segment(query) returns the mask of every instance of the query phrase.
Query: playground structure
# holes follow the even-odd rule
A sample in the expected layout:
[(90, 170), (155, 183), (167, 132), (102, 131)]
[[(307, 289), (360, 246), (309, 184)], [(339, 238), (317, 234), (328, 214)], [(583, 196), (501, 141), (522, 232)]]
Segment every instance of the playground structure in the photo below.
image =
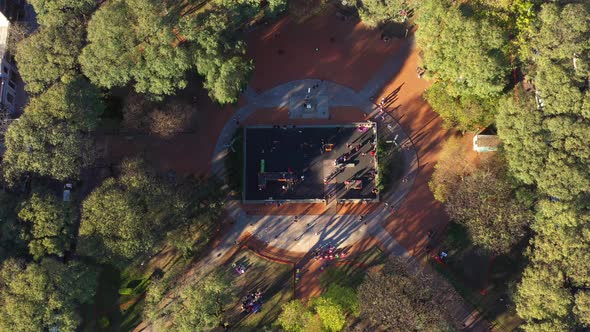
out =
[(294, 126), (296, 125), (244, 127), (244, 181), (243, 202), (256, 204), (271, 203), (329, 203), (334, 200), (349, 202), (378, 202), (378, 191), (376, 187), (377, 162), (376, 149), (377, 125), (372, 122), (363, 122), (338, 125)]

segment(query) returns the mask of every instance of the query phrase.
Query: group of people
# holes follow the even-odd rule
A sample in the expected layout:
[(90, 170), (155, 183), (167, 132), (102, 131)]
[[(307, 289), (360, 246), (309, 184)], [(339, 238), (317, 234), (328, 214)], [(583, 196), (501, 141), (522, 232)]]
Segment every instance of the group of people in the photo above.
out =
[(314, 259), (319, 260), (323, 260), (330, 261), (332, 260), (346, 257), (348, 254), (345, 250), (341, 249), (338, 249), (334, 246), (329, 246), (326, 248), (321, 248), (315, 249), (313, 253), (314, 257)]
[(259, 290), (256, 290), (249, 292), (246, 297), (245, 301), (242, 302), (241, 310), (244, 312), (249, 313), (256, 313), (260, 311), (262, 302), (261, 303), (262, 292)]

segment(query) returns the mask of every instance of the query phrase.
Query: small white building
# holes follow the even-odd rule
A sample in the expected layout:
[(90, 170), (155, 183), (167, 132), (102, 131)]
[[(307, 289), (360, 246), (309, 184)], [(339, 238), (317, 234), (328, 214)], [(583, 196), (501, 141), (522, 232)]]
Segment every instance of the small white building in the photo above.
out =
[(481, 131), (477, 134), (473, 136), (473, 147), (474, 151), (478, 152), (492, 152), (497, 150), (501, 142), (499, 138), (496, 133), (494, 126), (490, 126)]

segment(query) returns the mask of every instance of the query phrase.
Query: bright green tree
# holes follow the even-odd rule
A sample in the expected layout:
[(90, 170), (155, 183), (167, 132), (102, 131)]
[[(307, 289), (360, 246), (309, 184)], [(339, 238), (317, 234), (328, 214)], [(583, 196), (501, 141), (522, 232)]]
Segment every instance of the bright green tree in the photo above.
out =
[(93, 0), (30, 0), (29, 3), (34, 7), (37, 21), (43, 26), (62, 26), (67, 24), (74, 19), (79, 19), (90, 14), (97, 7), (97, 1)]
[(82, 27), (80, 22), (74, 21), (62, 26), (57, 26), (41, 27), (36, 33), (21, 41), (18, 45), (16, 55), (16, 59), (21, 77), (26, 82), (25, 89), (32, 94), (38, 94), (44, 91), (53, 84), (60, 81), (67, 82), (74, 78), (78, 66), (77, 59), (83, 44), (83, 40)]
[(555, 268), (549, 265), (541, 264), (534, 264), (528, 266), (525, 270), (515, 298), (516, 309), (520, 317), (530, 322), (534, 325), (543, 322), (551, 322), (555, 323), (563, 321), (569, 313), (573, 299), (572, 295), (564, 286), (564, 274)]
[(5, 138), (6, 149), (3, 160), (3, 171), (5, 179), (12, 182), (22, 175), (28, 173), (35, 173), (41, 176), (48, 176), (61, 181), (68, 179), (74, 179), (79, 176), (81, 169), (91, 164), (94, 157), (90, 148), (92, 142), (88, 134), (98, 124), (98, 117), (104, 110), (100, 91), (82, 79), (77, 79), (67, 84), (56, 84), (39, 97), (32, 98), (23, 115), (9, 126)]
[(339, 305), (345, 312), (351, 313), (356, 316), (359, 314), (359, 305), (357, 295), (354, 289), (336, 284), (331, 284), (325, 292), (321, 296), (324, 298), (328, 299), (334, 303)]
[[(485, 18), (465, 15), (463, 11), (456, 5), (444, 0), (428, 0), (421, 3), (416, 22), (419, 27), (416, 33), (417, 43), (422, 47), (424, 64), (432, 77), (448, 83), (447, 92), (454, 97), (461, 96), (473, 96), (483, 99), (498, 96), (506, 86), (509, 69), (509, 62), (506, 54), (508, 38), (504, 30)], [(480, 31), (487, 31), (483, 35)]]
[(321, 320), (323, 326), (325, 330), (332, 332), (336, 332), (340, 331), (344, 328), (346, 321), (346, 316), (344, 311), (340, 305), (334, 301), (328, 298), (324, 297), (320, 297), (313, 302), (313, 308)]
[(322, 322), (319, 316), (311, 312), (301, 301), (296, 299), (282, 305), (282, 310), (276, 322), (281, 328), (287, 332), (317, 332), (322, 331)]
[(590, 290), (579, 290), (575, 296), (575, 302), (574, 313), (579, 320), (579, 324), (587, 327), (590, 326)]
[(64, 253), (69, 247), (74, 235), (72, 226), (75, 222), (76, 218), (73, 207), (67, 202), (62, 202), (54, 195), (50, 193), (42, 193), (34, 192), (28, 200), (23, 203), (18, 215), (21, 220), (27, 224), (25, 237), (29, 244), (29, 251), (36, 260), (48, 255), (56, 255), (62, 257)]
[(25, 332), (34, 331), (46, 331), (56, 327), (62, 332), (76, 331), (81, 322), (81, 318), (77, 311), (79, 304), (92, 303), (96, 286), (96, 273), (80, 263), (76, 262), (71, 262), (66, 265), (52, 259), (45, 259), (38, 263), (31, 263), (27, 265), (21, 260), (9, 259), (2, 264), (0, 271), (0, 321), (0, 330), (5, 331)]
[(136, 92), (147, 93), (156, 96), (169, 95), (186, 86), (185, 72), (190, 66), (190, 59), (187, 48), (178, 42), (173, 32), (175, 22), (168, 17), (161, 14), (167, 11), (165, 3), (152, 0), (119, 0), (110, 2), (100, 7), (93, 16), (88, 25), (88, 38), (89, 44), (83, 49), (80, 59), (83, 71), (93, 82), (100, 86), (108, 88), (125, 85), (133, 81)]

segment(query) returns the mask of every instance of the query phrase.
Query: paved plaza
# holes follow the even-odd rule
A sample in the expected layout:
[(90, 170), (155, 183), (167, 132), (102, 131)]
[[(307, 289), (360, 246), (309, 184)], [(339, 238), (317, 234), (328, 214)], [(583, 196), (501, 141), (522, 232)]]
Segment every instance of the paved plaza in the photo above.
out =
[(263, 126), (245, 127), (244, 132), (244, 161), (244, 199), (246, 203), (271, 203), (310, 202), (323, 203), (335, 200), (376, 201), (378, 196), (376, 190), (377, 164), (376, 149), (377, 128), (374, 122), (362, 122), (342, 125), (306, 126)]

